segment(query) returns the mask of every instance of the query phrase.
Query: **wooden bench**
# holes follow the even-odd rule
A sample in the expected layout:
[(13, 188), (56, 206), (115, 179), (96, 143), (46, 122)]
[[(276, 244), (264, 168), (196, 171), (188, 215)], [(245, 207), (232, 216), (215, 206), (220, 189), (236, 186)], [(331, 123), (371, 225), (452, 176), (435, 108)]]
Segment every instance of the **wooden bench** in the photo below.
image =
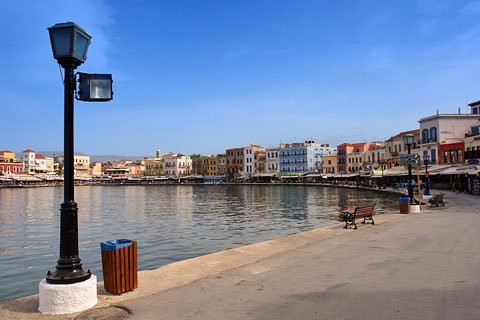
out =
[(365, 225), (366, 221), (371, 221), (371, 224), (374, 224), (373, 215), (375, 204), (367, 206), (358, 206), (353, 209), (353, 208), (342, 211), (342, 216), (343, 222), (344, 220), (346, 224), (344, 228), (345, 229), (347, 229), (349, 225), (351, 226), (353, 225), (355, 230), (357, 227), (355, 221), (355, 220), (360, 218), (364, 218), (364, 219), (361, 223)]
[(444, 202), (443, 200), (444, 194), (442, 193), (438, 193), (440, 194), (434, 194), (430, 200), (429, 198), (429, 202), (433, 208), (434, 204), (437, 208), (440, 205), (444, 206)]

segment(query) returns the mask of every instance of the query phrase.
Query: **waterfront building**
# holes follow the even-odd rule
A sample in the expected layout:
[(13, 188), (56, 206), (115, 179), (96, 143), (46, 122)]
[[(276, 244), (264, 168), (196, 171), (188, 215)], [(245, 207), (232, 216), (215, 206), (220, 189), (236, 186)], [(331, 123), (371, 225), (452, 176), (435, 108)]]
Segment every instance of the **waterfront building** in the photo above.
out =
[(216, 156), (217, 158), (217, 162), (218, 170), (217, 174), (220, 175), (225, 175), (227, 172), (227, 166), (226, 168), (227, 159), (225, 154), (220, 154)]
[(154, 158), (146, 158), (143, 160), (144, 166), (144, 175), (147, 176), (159, 176), (163, 175), (163, 162), (162, 155), (160, 149), (157, 149)]
[(335, 154), (331, 154), (327, 155), (323, 155), (322, 158), (323, 162), (322, 171), (321, 173), (324, 174), (334, 174), (336, 173), (337, 165), (337, 155)]
[(362, 142), (360, 143), (344, 143), (337, 146), (337, 173), (347, 173), (363, 169), (363, 156), (364, 152), (368, 151), (370, 143), (366, 142)]
[(130, 176), (137, 176), (137, 177), (146, 175), (145, 174), (145, 161), (143, 160), (138, 160), (140, 161), (135, 161), (131, 163), (126, 165), (127, 168), (129, 168), (129, 172)]
[(3, 151), (0, 151), (0, 175), (20, 174), (24, 173), (24, 163), (20, 161), (16, 161), (14, 152), (5, 150), (1, 150)]
[(26, 173), (32, 175), (40, 173), (54, 173), (54, 159), (52, 158), (41, 155), (30, 149), (22, 151), (22, 160), (24, 164), (25, 170)]
[(74, 155), (74, 175), (77, 176), (87, 176), (89, 175), (90, 167), (90, 156), (80, 155)]
[(145, 160), (144, 158), (145, 168), (145, 176), (159, 176), (163, 175), (163, 159), (159, 158), (146, 158)]
[(313, 141), (306, 141), (303, 143), (293, 143), (281, 145), (279, 156), (280, 168), (281, 173), (295, 173), (322, 172), (322, 156), (334, 153), (334, 149), (330, 148), (329, 144), (318, 144)]
[(243, 175), (244, 171), (244, 147), (238, 148), (231, 148), (226, 150), (226, 157), (227, 179), (229, 181), (234, 181), (238, 177)]
[(201, 157), (202, 163), (202, 174), (200, 175), (207, 176), (214, 176), (218, 175), (218, 161), (216, 156), (203, 156)]
[[(460, 142), (447, 143), (439, 145), (439, 159), (438, 164), (463, 164), (465, 157), (464, 153), (465, 147), (464, 141), (458, 141)], [(427, 154), (429, 153), (424, 153)]]
[(448, 152), (447, 161), (454, 160), (457, 164), (459, 156), (463, 162), (463, 148), (459, 154), (457, 151), (463, 139), (471, 133), (471, 129), (479, 124), (480, 116), (479, 111), (480, 105), (480, 101), (469, 104), (471, 109), (469, 114), (460, 114), (460, 107), (457, 114), (439, 114), (437, 110), (437, 114), (423, 118), (419, 120), (421, 138), (420, 153), (423, 160), (423, 155), (430, 155), (430, 163), (441, 163), (445, 161), (444, 152)]
[(265, 168), (266, 152), (264, 147), (257, 145), (252, 144), (244, 148), (244, 166), (243, 170), (246, 176), (252, 176), (256, 173), (261, 173), (265, 172)]
[(192, 160), (192, 174), (195, 175), (204, 175), (203, 171), (202, 156), (199, 154), (194, 154), (190, 156)]
[(164, 161), (163, 168), (164, 174), (169, 176), (176, 177), (184, 176), (192, 174), (192, 159), (187, 155), (170, 153), (162, 157)]
[(10, 162), (3, 158), (0, 158), (0, 175), (20, 174), (24, 173), (24, 163), (22, 162)]
[(385, 146), (382, 142), (374, 142), (369, 145), (369, 150), (364, 153), (364, 161), (363, 170), (371, 172), (373, 170), (381, 170), (381, 168), (385, 169), (387, 162), (387, 154)]
[(4, 160), (4, 162), (8, 162), (12, 163), (16, 162), (15, 153), (11, 151), (5, 150), (0, 150), (0, 159)]
[(408, 134), (414, 135), (414, 142), (411, 148), (411, 154), (419, 154), (420, 150), (418, 147), (420, 143), (420, 132), (417, 128), (416, 130), (412, 130), (401, 132), (385, 141), (386, 154), (387, 160), (387, 167), (390, 168), (396, 167), (401, 165), (400, 161), (401, 155), (406, 155), (408, 152), (408, 148), (404, 141), (404, 136)]
[(101, 176), (102, 174), (102, 164), (99, 162), (95, 162), (90, 165), (89, 175), (92, 176)]
[[(462, 140), (464, 143), (464, 158), (466, 163), (471, 164), (480, 164), (480, 123), (471, 127), (470, 132)], [(480, 100), (476, 111), (478, 115), (478, 108), (480, 108)]]
[(104, 174), (109, 177), (114, 178), (128, 178), (128, 177), (130, 173), (130, 169), (124, 166), (119, 166), (121, 165), (117, 166), (112, 166), (108, 168), (104, 169)]
[(280, 171), (280, 167), (279, 156), (280, 148), (267, 148), (266, 151), (266, 165), (265, 172), (268, 173), (279, 173)]

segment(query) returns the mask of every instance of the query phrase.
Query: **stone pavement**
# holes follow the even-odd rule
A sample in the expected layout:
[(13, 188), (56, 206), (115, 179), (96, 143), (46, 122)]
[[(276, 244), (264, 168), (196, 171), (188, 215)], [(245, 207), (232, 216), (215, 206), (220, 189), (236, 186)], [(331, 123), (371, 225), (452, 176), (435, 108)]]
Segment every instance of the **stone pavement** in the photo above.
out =
[(38, 306), (38, 298), (34, 296), (11, 301), (0, 305), (0, 319), (95, 319), (107, 319), (107, 313), (119, 319), (128, 314), (128, 319), (480, 319), (480, 197), (446, 192), (446, 207), (432, 208), (425, 206), (419, 214), (402, 215), (398, 214), (375, 216), (376, 225), (359, 225), (358, 230), (343, 230), (340, 225), (318, 229), (300, 234), (174, 263), (152, 271), (139, 273), (139, 290), (116, 297), (100, 291), (98, 308), (110, 307), (66, 316), (44, 316), (35, 311)]

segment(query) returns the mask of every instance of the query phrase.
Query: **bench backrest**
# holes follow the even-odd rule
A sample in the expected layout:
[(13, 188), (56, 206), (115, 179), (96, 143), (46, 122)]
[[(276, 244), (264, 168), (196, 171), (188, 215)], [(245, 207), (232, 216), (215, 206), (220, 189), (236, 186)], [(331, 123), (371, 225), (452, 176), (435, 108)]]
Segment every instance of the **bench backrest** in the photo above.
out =
[(355, 212), (356, 215), (360, 215), (365, 214), (369, 215), (370, 214), (373, 212), (375, 205), (370, 206), (356, 207)]

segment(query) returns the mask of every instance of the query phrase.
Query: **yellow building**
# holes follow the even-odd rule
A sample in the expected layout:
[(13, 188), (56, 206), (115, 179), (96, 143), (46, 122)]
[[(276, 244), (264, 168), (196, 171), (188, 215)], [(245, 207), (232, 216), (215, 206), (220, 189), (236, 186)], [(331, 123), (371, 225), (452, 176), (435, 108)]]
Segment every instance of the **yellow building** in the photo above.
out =
[(159, 176), (163, 175), (163, 160), (159, 158), (147, 158), (143, 161), (145, 161), (145, 176)]
[(337, 161), (337, 155), (323, 155), (322, 158), (323, 159), (322, 174), (325, 174), (330, 173), (334, 174), (336, 173)]
[(15, 162), (15, 153), (11, 151), (5, 150), (0, 150), (0, 158), (3, 158), (5, 161), (6, 162), (12, 163)]
[(363, 170), (364, 158), (364, 152), (353, 152), (349, 154), (348, 155), (347, 171), (351, 173), (361, 171)]
[(218, 161), (216, 157), (210, 156), (206, 156), (202, 157), (202, 169), (203, 175), (210, 176), (214, 176), (218, 175)]
[(100, 176), (102, 173), (102, 164), (100, 162), (96, 162), (92, 164), (91, 163), (89, 174), (92, 176)]

